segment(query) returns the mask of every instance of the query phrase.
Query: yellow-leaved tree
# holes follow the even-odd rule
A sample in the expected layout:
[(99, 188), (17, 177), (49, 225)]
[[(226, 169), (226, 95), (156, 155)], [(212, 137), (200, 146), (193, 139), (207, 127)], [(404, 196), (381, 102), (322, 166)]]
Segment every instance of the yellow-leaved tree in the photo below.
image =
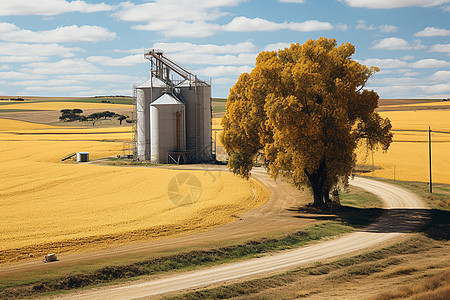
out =
[(283, 50), (259, 53), (255, 67), (250, 73), (243, 73), (230, 91), (222, 124), (224, 129), (221, 140), (229, 156), (229, 168), (235, 173), (248, 177), (256, 155), (263, 152), (266, 165), (274, 177), (281, 175), (290, 178), (295, 185), (300, 186), (306, 184), (311, 188), (314, 196), (314, 206), (322, 207), (330, 202), (329, 194), (339, 181), (347, 183), (355, 164), (355, 150), (359, 142), (364, 142), (370, 150), (379, 146), (386, 151), (392, 141), (390, 120), (381, 118), (376, 111), (379, 97), (376, 92), (364, 89), (365, 84), (372, 74), (379, 70), (375, 67), (366, 67), (351, 59), (356, 47), (348, 43), (338, 46), (334, 39), (321, 38), (317, 40), (310, 40), (302, 45), (297, 43)]

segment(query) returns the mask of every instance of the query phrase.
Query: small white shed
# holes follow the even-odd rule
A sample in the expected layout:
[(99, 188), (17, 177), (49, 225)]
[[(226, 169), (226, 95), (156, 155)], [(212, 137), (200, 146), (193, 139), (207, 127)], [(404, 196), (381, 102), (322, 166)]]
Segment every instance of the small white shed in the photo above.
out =
[(88, 162), (89, 160), (89, 152), (78, 152), (77, 155), (77, 162)]

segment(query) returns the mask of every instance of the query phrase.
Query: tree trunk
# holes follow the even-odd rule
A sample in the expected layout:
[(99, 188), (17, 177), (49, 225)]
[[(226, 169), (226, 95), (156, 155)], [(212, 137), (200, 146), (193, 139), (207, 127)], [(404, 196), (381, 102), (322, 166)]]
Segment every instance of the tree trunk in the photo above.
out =
[(329, 191), (327, 188), (325, 188), (323, 193), (324, 199), (326, 205), (330, 205), (331, 203)]
[[(324, 197), (326, 197), (325, 188), (326, 170), (326, 166), (325, 159), (323, 158), (320, 164), (318, 169), (314, 173), (310, 173), (306, 170), (305, 169), (305, 173), (311, 185), (313, 192), (314, 201), (313, 206), (317, 208), (323, 208), (324, 204)], [(328, 198), (329, 200), (329, 196), (328, 194)]]

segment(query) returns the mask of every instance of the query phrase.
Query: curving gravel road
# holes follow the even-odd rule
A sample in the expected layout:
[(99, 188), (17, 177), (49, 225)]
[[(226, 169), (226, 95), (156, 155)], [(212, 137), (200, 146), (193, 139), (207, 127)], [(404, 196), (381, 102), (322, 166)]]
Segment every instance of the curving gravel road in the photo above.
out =
[(60, 297), (57, 299), (133, 299), (183, 290), (204, 287), (209, 285), (256, 275), (262, 275), (295, 267), (343, 255), (349, 254), (376, 246), (393, 238), (409, 232), (422, 223), (422, 218), (426, 218), (426, 207), (419, 197), (409, 191), (393, 185), (359, 177), (351, 181), (350, 184), (364, 189), (381, 197), (389, 210), (377, 222), (362, 230), (342, 236), (341, 238), (330, 240), (293, 250), (286, 251), (258, 258), (213, 267), (192, 272), (188, 272), (146, 282), (108, 287)]

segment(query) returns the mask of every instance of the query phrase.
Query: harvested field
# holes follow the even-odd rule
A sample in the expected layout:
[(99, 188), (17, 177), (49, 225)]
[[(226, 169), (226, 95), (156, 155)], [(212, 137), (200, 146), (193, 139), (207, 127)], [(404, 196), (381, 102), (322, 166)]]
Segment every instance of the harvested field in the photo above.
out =
[[(87, 164), (77, 164), (72, 161), (61, 162), (62, 157), (72, 152), (87, 151), (92, 159), (121, 154), (123, 140), (130, 139), (130, 128), (121, 127), (80, 129), (76, 128), (63, 128), (11, 120), (0, 119), (0, 167), (2, 171), (0, 175), (0, 206), (1, 230), (0, 245), (0, 262), (13, 261), (50, 252), (76, 251), (108, 246), (113, 242), (120, 243), (142, 239), (149, 239), (207, 229), (236, 220), (233, 216), (241, 211), (260, 205), (268, 199), (268, 191), (255, 181), (247, 181), (231, 174), (199, 171), (166, 170), (154, 168), (112, 167)], [(201, 186), (196, 186), (198, 194), (192, 205), (177, 206), (169, 198), (168, 186), (171, 180), (183, 180), (183, 176), (196, 178)], [(185, 195), (195, 192), (187, 185), (180, 184), (178, 194)]]
[[(380, 168), (374, 172), (374, 176), (391, 179), (394, 179), (394, 170), (396, 180), (417, 181), (427, 182), (429, 177), (428, 154), (428, 125), (433, 130), (443, 132), (441, 133), (432, 133), (432, 160), (433, 178), (434, 182), (445, 183), (450, 183), (450, 178), (449, 174), (450, 166), (450, 159), (448, 153), (450, 153), (450, 124), (448, 120), (450, 112), (445, 110), (422, 110), (420, 111), (401, 111), (379, 112), (384, 117), (388, 117), (393, 125), (394, 141), (387, 152), (377, 151), (374, 152), (374, 165)], [(371, 165), (371, 154), (361, 147), (358, 151), (357, 163), (363, 165)]]

